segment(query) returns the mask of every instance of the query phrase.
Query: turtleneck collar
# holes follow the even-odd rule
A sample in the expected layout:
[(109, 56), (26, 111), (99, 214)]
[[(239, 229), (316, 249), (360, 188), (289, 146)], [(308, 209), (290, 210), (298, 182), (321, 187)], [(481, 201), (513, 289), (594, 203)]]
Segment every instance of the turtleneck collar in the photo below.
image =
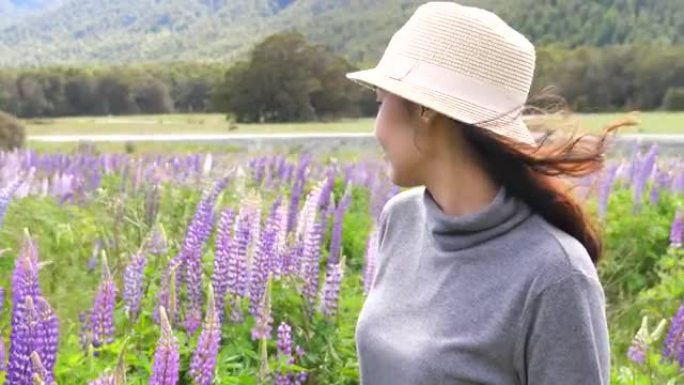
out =
[(444, 213), (434, 199), (430, 192), (425, 188), (423, 194), (423, 202), (428, 233), (431, 235), (437, 248), (444, 251), (455, 251), (468, 248), (489, 240), (508, 231), (531, 215), (531, 210), (523, 201), (507, 193), (506, 189), (502, 186), (493, 200), (486, 206), (475, 212), (463, 215), (455, 216)]

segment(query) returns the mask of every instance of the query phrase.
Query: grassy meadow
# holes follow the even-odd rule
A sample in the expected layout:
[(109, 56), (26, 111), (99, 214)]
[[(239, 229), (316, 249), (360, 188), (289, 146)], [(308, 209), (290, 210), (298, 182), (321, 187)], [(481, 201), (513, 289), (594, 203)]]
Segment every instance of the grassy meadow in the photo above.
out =
[[(169, 114), (167, 115), (143, 115), (104, 117), (71, 117), (48, 119), (30, 119), (24, 120), (28, 135), (51, 135), (60, 134), (64, 135), (91, 134), (161, 134), (216, 133), (276, 133), (299, 132), (372, 132), (374, 118), (348, 119), (331, 122), (294, 123), (272, 124), (233, 124), (222, 114)], [(624, 133), (684, 134), (684, 112), (643, 112), (636, 114), (639, 124)], [(627, 116), (627, 113), (599, 113), (595, 114), (575, 114), (563, 119), (553, 119), (554, 124), (570, 125), (578, 123), (582, 129), (597, 131), (610, 122)]]

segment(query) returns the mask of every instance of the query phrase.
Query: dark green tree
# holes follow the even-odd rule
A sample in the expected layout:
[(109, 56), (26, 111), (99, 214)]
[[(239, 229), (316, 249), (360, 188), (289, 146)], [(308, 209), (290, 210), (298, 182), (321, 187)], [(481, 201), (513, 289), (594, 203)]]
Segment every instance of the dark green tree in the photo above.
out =
[(360, 111), (358, 104), (360, 97), (360, 90), (346, 79), (344, 74), (354, 68), (342, 58), (335, 55), (327, 49), (307, 43), (303, 35), (297, 32), (286, 32), (269, 37), (255, 47), (248, 61), (240, 63), (228, 71), (221, 86), (216, 91), (215, 105), (224, 111), (231, 113), (238, 122), (281, 122), (323, 119), (344, 115), (349, 116), (359, 115)]

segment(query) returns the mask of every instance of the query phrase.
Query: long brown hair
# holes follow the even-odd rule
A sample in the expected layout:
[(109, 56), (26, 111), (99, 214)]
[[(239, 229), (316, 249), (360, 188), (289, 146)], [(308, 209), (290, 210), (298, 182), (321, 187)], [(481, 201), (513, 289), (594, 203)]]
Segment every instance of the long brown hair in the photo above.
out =
[[(634, 124), (633, 120), (626, 118), (614, 122), (606, 126), (600, 135), (589, 134), (577, 135), (576, 130), (559, 141), (553, 136), (561, 130), (548, 129), (535, 146), (513, 141), (477, 126), (458, 122), (467, 143), (472, 146), (480, 157), (485, 170), (499, 183), (503, 184), (511, 194), (521, 199), (529, 205), (534, 212), (540, 215), (553, 225), (574, 237), (583, 244), (595, 266), (602, 255), (602, 243), (599, 229), (595, 221), (585, 210), (571, 190), (570, 178), (584, 177), (601, 170), (604, 165), (609, 136), (621, 127)], [(563, 111), (568, 112), (567, 108), (563, 107)]]

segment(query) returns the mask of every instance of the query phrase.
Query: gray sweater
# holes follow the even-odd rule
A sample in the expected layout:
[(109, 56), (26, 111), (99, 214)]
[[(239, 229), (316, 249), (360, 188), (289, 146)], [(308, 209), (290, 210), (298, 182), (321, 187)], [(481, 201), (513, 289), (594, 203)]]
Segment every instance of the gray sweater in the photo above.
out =
[(608, 385), (610, 375), (610, 350), (603, 289), (586, 249), (573, 237), (551, 225), (520, 200), (507, 194), (504, 187), (489, 205), (476, 213), (462, 216), (447, 216), (424, 187), (409, 189), (393, 197), (385, 206), (380, 217), (376, 273), (356, 326), (356, 340), (362, 385), (475, 385)]

